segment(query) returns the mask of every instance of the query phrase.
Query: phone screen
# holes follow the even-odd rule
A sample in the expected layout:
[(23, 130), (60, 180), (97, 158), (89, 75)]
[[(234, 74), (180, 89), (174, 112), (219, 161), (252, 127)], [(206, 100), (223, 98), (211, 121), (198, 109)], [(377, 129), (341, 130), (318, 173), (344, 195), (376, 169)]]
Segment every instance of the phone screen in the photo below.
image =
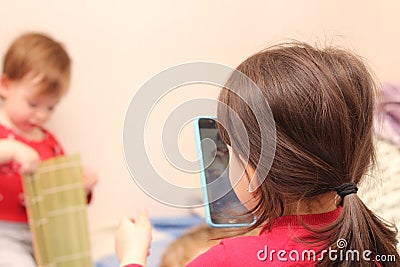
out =
[[(229, 153), (226, 145), (220, 137), (216, 125), (215, 120), (211, 118), (200, 118), (197, 120), (198, 126), (197, 142), (201, 145), (197, 147), (202, 161), (202, 172), (203, 184), (205, 184), (206, 212), (206, 216), (209, 220), (210, 224), (215, 227), (242, 226), (248, 225), (254, 222), (254, 216), (250, 214), (246, 214), (247, 210), (240, 201), (234, 191), (229, 178)], [(218, 179), (217, 187), (209, 185)], [(226, 195), (222, 193), (227, 192)], [(215, 201), (210, 202), (211, 199)], [(207, 140), (207, 142), (201, 142)]]

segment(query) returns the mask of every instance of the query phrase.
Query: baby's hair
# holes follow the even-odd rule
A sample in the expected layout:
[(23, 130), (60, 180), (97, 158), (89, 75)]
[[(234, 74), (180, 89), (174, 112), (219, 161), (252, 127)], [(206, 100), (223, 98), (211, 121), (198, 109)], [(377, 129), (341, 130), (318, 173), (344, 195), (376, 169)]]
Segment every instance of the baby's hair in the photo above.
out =
[(26, 33), (17, 38), (11, 45), (5, 55), (3, 65), (3, 73), (10, 81), (17, 81), (28, 77), (37, 80), (38, 90), (37, 95), (50, 95), (60, 97), (65, 93), (69, 86), (71, 67), (71, 62), (70, 58), (62, 45), (45, 34), (39, 33)]
[[(373, 131), (373, 119), (375, 103), (376, 85), (373, 76), (361, 58), (349, 51), (333, 47), (317, 48), (305, 43), (292, 42), (268, 48), (250, 57), (238, 66), (237, 70), (245, 75), (258, 86), (269, 105), (269, 108), (251, 92), (251, 86), (239, 75), (232, 74), (218, 97), (222, 104), (218, 106), (219, 131), (224, 141), (230, 145), (232, 139), (238, 148), (233, 152), (239, 155), (247, 155), (241, 148), (250, 145), (249, 165), (255, 169), (259, 163), (262, 146), (260, 124), (256, 119), (254, 112), (237, 94), (228, 88), (238, 88), (247, 97), (246, 101), (263, 113), (268, 114), (270, 108), (274, 118), (276, 130), (276, 147), (274, 159), (268, 174), (256, 191), (257, 205), (251, 212), (255, 213), (257, 221), (253, 228), (266, 224), (268, 229), (272, 228), (275, 219), (286, 214), (296, 214), (297, 210), (293, 208), (324, 193), (333, 192), (339, 185), (352, 182), (358, 185), (375, 162), (375, 149)], [(322, 241), (333, 249), (337, 249), (336, 240), (344, 239), (349, 243), (346, 249), (362, 251), (371, 250), (374, 255), (395, 255), (396, 261), (400, 260), (396, 247), (396, 227), (384, 222), (368, 209), (355, 193), (342, 198), (342, 213), (334, 223), (324, 229), (313, 229), (317, 235), (315, 241)], [(374, 262), (359, 261), (333, 262), (326, 257), (317, 265), (322, 266), (375, 266)], [(235, 131), (232, 121), (232, 112), (236, 113), (242, 121), (248, 133)], [(396, 262), (381, 262), (381, 266), (396, 266)]]

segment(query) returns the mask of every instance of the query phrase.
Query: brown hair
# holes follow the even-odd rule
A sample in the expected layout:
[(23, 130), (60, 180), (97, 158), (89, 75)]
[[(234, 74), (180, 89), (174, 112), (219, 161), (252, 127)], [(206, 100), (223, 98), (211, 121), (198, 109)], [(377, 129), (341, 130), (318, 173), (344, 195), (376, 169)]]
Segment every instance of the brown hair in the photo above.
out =
[(40, 33), (26, 33), (18, 38), (12, 43), (4, 57), (3, 68), (3, 73), (9, 80), (20, 80), (24, 78), (29, 74), (35, 78), (39, 78), (38, 84), (39, 88), (38, 95), (53, 95), (59, 97), (65, 93), (69, 86), (71, 67), (71, 61), (67, 53), (61, 44), (50, 38), (50, 37)]
[[(228, 89), (240, 85), (240, 91), (246, 91), (247, 102), (260, 111), (267, 113), (270, 107), (274, 118), (276, 130), (276, 149), (272, 165), (265, 179), (256, 192), (257, 206), (251, 211), (258, 217), (253, 229), (265, 223), (270, 230), (275, 219), (287, 213), (287, 204), (294, 204), (311, 199), (321, 194), (335, 191), (335, 188), (347, 182), (359, 184), (375, 161), (375, 152), (373, 132), (373, 119), (376, 85), (372, 75), (361, 59), (352, 53), (342, 49), (331, 47), (319, 49), (304, 43), (293, 42), (268, 48), (250, 57), (238, 66), (237, 70), (249, 77), (258, 87), (269, 104), (269, 108), (253, 95), (242, 79), (233, 74), (228, 80), (219, 97), (221, 103), (218, 107), (218, 119), (225, 128), (219, 127), (220, 133), (224, 141), (230, 145), (233, 138), (237, 144), (236, 154), (242, 154), (241, 147), (246, 145), (240, 135), (247, 134), (250, 147), (248, 164), (255, 169), (259, 163), (261, 151), (261, 127), (252, 110), (236, 93)], [(323, 229), (312, 229), (319, 237), (317, 239), (333, 249), (337, 249), (336, 240), (345, 239), (348, 243), (347, 250), (372, 251), (373, 255), (395, 255), (396, 261), (400, 260), (395, 247), (397, 243), (395, 227), (384, 222), (368, 209), (356, 194), (346, 195), (341, 203), (343, 207), (340, 217), (331, 225)], [(375, 266), (375, 262), (330, 261), (326, 256), (319, 266)], [(240, 133), (231, 127), (232, 110), (237, 114), (244, 124), (247, 133)], [(381, 262), (381, 266), (397, 266), (396, 262)], [(231, 107), (231, 111), (223, 105)]]

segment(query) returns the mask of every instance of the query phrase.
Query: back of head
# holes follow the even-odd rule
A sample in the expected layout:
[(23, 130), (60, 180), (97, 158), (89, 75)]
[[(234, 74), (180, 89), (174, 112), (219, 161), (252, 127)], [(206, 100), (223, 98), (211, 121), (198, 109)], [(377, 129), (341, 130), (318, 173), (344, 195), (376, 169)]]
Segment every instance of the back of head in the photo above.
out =
[(61, 96), (68, 89), (69, 85), (71, 69), (71, 62), (70, 58), (62, 45), (48, 36), (40, 33), (26, 33), (15, 40), (9, 48), (4, 58), (3, 67), (3, 74), (10, 80), (16, 81), (28, 77), (33, 78), (38, 80), (39, 90), (38, 94)]
[[(286, 209), (294, 206), (301, 201), (312, 199), (324, 193), (331, 192), (344, 183), (353, 182), (358, 185), (374, 162), (375, 156), (373, 130), (373, 117), (375, 98), (375, 82), (369, 70), (359, 57), (348, 51), (331, 47), (319, 49), (304, 43), (290, 43), (268, 48), (252, 56), (239, 65), (237, 69), (251, 79), (262, 92), (274, 117), (276, 132), (276, 148), (273, 163), (265, 179), (256, 192), (259, 204), (254, 208), (258, 221), (254, 227), (266, 222), (270, 229), (275, 219), (285, 214), (297, 213)], [(343, 210), (338, 220), (328, 228), (316, 230), (322, 239), (334, 249), (336, 240), (343, 238), (349, 242), (347, 249), (371, 250), (375, 254), (393, 254), (399, 256), (395, 250), (396, 241), (394, 232), (368, 209), (356, 195), (352, 194), (345, 197), (342, 202)], [(251, 89), (245, 87), (246, 83), (233, 74), (220, 94), (219, 100), (231, 108), (241, 119), (247, 131), (250, 148), (249, 165), (255, 169), (260, 162), (261, 148), (261, 137), (260, 124), (254, 115), (254, 111), (236, 94), (227, 88), (235, 87), (239, 83), (242, 91), (246, 91), (247, 101), (251, 106), (267, 113), (268, 107), (262, 106), (262, 101), (252, 96)], [(225, 142), (230, 143), (230, 138), (238, 142), (238, 154), (242, 154), (240, 150), (242, 137), (230, 127), (230, 111), (219, 104), (218, 117), (226, 129), (219, 129)], [(371, 266), (364, 262), (347, 262), (339, 266)], [(335, 262), (325, 261), (320, 263), (327, 267)]]

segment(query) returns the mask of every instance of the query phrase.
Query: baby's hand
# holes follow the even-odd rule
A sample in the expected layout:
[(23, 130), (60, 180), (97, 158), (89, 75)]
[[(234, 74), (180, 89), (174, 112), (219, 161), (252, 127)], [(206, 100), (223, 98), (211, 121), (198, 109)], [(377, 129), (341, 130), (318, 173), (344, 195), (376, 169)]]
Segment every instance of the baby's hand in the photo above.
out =
[(13, 155), (13, 160), (20, 164), (20, 171), (23, 173), (31, 173), (35, 171), (40, 162), (40, 157), (37, 151), (32, 148), (29, 146), (21, 142), (15, 141), (13, 141), (14, 152)]
[(135, 220), (128, 218), (124, 218), (122, 219), (117, 231), (115, 234), (115, 248), (117, 256), (120, 262), (120, 266), (122, 266), (135, 263), (144, 266), (146, 265), (146, 259), (149, 254), (150, 245), (152, 237), (150, 220), (147, 212), (141, 212)]
[(86, 166), (84, 166), (82, 167), (83, 175), (83, 182), (86, 193), (90, 193), (93, 189), (95, 185), (96, 185), (98, 181), (98, 177), (97, 172), (90, 168)]

